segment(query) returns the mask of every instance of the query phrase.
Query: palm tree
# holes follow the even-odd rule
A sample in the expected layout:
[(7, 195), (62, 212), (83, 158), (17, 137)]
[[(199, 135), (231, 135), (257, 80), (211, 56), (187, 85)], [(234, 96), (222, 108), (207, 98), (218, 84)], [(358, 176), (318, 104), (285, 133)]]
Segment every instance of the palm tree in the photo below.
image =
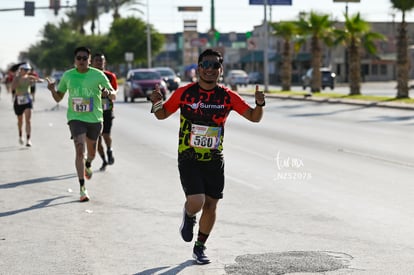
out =
[[(133, 5), (143, 6), (147, 6), (140, 0), (109, 0), (110, 2), (110, 9), (114, 10), (113, 15), (113, 19), (115, 20), (120, 17), (119, 9), (123, 6), (135, 6)], [(133, 7), (130, 9), (132, 10), (140, 12), (139, 13), (143, 14), (143, 11), (137, 8)], [(147, 4), (148, 2), (150, 0), (147, 0)], [(102, 0), (105, 1), (109, 1), (107, 0)]]
[[(122, 6), (131, 6), (138, 5), (145, 6), (141, 0), (89, 0), (87, 8), (85, 14), (78, 14), (76, 10), (69, 11), (65, 14), (68, 16), (70, 23), (74, 29), (78, 30), (81, 34), (85, 34), (84, 26), (87, 22), (91, 21), (91, 31), (93, 35), (95, 32), (95, 21), (104, 13), (114, 10), (113, 15), (113, 19), (115, 20), (121, 17), (119, 11)], [(143, 14), (143, 11), (137, 8), (133, 7), (130, 9)]]
[(348, 76), (349, 74), (350, 95), (360, 95), (361, 79), (361, 50), (364, 49), (371, 54), (375, 54), (376, 52), (375, 40), (384, 39), (386, 38), (380, 33), (371, 32), (371, 27), (369, 23), (361, 18), (359, 13), (350, 17), (345, 14), (345, 23), (343, 29), (336, 29), (335, 33), (337, 37), (335, 44), (343, 43), (347, 49), (349, 63)]
[(298, 34), (298, 27), (295, 22), (287, 21), (276, 23), (272, 23), (271, 26), (273, 27), (275, 35), (281, 37), (284, 41), (283, 45), (282, 58), (282, 68), (281, 73), (282, 91), (288, 91), (291, 89), (292, 75), (292, 38)]
[(414, 8), (414, 0), (390, 0), (394, 8), (402, 12), (402, 21), (399, 27), (397, 38), (397, 98), (409, 98), (409, 89), (408, 85), (409, 73), (409, 68), (410, 66), (408, 56), (408, 44), (407, 27), (407, 23), (405, 20), (405, 14)]
[(304, 43), (305, 40), (310, 37), (311, 41), (311, 52), (312, 60), (311, 58), (312, 73), (311, 92), (313, 93), (321, 91), (321, 77), (320, 68), (322, 65), (322, 55), (323, 45), (330, 46), (333, 44), (333, 22), (329, 20), (329, 15), (323, 14), (319, 14), (313, 11), (308, 14), (302, 14), (300, 17), (298, 22), (299, 32), (301, 39), (300, 43)]

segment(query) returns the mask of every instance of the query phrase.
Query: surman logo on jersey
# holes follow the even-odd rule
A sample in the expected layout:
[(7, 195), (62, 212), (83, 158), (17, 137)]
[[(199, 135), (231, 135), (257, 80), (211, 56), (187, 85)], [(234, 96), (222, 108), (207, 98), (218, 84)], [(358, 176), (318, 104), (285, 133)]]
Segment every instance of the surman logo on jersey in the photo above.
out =
[(198, 103), (187, 104), (187, 106), (188, 106), (194, 110), (199, 108), (202, 109), (224, 109), (225, 107), (224, 105), (216, 104), (206, 104), (202, 102), (196, 102)]

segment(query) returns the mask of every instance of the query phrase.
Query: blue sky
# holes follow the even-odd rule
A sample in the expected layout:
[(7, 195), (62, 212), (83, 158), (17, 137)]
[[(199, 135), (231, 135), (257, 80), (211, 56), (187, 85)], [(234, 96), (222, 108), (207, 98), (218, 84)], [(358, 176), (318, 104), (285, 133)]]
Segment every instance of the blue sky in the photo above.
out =
[[(198, 30), (205, 33), (211, 26), (210, 14), (211, 0), (140, 0), (145, 4), (149, 3), (147, 15), (147, 6), (138, 7), (145, 13), (141, 14), (124, 8), (121, 12), (124, 16), (129, 15), (137, 15), (146, 21), (148, 17), (150, 22), (159, 32), (171, 33), (183, 31), (183, 19), (196, 19), (198, 23)], [(5, 69), (9, 64), (17, 61), (18, 53), (41, 39), (40, 31), (47, 22), (57, 22), (61, 20), (64, 12), (60, 12), (59, 16), (55, 16), (52, 10), (40, 9), (35, 11), (35, 17), (25, 17), (22, 11), (1, 12), (0, 21), (3, 41), (0, 45), (0, 68)], [(262, 24), (264, 17), (264, 6), (249, 5), (249, 0), (215, 0), (215, 28), (222, 32), (243, 32), (252, 30), (254, 26)], [(277, 21), (295, 19), (300, 12), (312, 10), (332, 15), (336, 19), (342, 20), (346, 5), (345, 2), (334, 2), (335, 0), (292, 0), (292, 6), (274, 6), (268, 9), (268, 20)], [(349, 14), (360, 12), (364, 19), (370, 21), (392, 21), (394, 15), (397, 22), (401, 21), (401, 14), (392, 10), (390, 0), (360, 0), (360, 3), (348, 3), (348, 10)], [(13, 8), (23, 8), (25, 0), (0, 0), (0, 9)], [(102, 34), (107, 32), (111, 21), (111, 14), (106, 14), (100, 18), (98, 26)], [(203, 12), (178, 12), (178, 6), (203, 6)], [(35, 7), (45, 7), (49, 6), (49, 0), (35, 0)], [(75, 4), (77, 0), (61, 0), (62, 4)], [(407, 21), (414, 21), (414, 12), (408, 14)]]

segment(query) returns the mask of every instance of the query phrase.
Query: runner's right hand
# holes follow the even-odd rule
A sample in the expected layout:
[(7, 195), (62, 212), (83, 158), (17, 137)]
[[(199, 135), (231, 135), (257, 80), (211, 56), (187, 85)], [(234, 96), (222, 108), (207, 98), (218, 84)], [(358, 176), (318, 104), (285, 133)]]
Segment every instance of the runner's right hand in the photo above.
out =
[(160, 92), (160, 88), (158, 84), (155, 87), (155, 88), (152, 92), (150, 96), (150, 100), (153, 104), (161, 100), (162, 100), (163, 96), (162, 98), (162, 93)]
[(51, 90), (53, 89), (54, 91), (55, 85), (55, 81), (52, 81), (47, 77), (45, 78), (48, 83), (47, 87), (50, 91)]

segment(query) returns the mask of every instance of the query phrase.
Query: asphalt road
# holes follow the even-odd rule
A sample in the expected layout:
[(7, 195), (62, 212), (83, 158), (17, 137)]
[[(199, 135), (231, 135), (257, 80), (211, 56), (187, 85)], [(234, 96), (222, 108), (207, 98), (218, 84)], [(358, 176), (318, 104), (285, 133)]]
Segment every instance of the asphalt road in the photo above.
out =
[[(9, 95), (2, 93), (0, 99), (0, 274), (322, 274), (414, 274), (414, 242), (411, 236), (414, 229), (414, 211), (412, 177), (414, 166), (412, 141), (414, 122), (412, 111), (384, 108), (275, 99), (268, 98), (263, 121), (258, 124), (250, 123), (233, 112), (228, 119), (225, 138), (226, 182), (224, 198), (219, 205), (217, 223), (207, 245), (212, 264), (204, 266), (194, 265), (191, 256), (192, 244), (184, 243), (178, 235), (184, 198), (180, 186), (176, 164), (178, 114), (165, 121), (158, 121), (149, 113), (150, 104), (144, 101), (123, 104), (122, 92), (117, 103), (113, 132), (115, 164), (102, 173), (98, 171), (100, 163), (99, 156), (93, 164), (94, 175), (87, 185), (92, 199), (87, 203), (78, 203), (78, 186), (74, 166), (74, 151), (66, 123), (64, 102), (57, 108), (48, 91), (39, 84), (33, 116), (33, 148), (18, 146), (16, 123)], [(252, 104), (252, 97), (245, 97)]]

